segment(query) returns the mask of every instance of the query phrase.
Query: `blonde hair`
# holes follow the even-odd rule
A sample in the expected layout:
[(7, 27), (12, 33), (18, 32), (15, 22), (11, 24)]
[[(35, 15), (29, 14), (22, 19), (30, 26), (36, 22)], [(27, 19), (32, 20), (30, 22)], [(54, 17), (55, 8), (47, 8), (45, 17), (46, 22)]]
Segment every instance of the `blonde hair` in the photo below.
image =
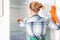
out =
[(30, 3), (29, 7), (32, 11), (36, 13), (40, 11), (40, 7), (41, 8), (44, 6), (42, 4), (36, 1), (34, 1)]

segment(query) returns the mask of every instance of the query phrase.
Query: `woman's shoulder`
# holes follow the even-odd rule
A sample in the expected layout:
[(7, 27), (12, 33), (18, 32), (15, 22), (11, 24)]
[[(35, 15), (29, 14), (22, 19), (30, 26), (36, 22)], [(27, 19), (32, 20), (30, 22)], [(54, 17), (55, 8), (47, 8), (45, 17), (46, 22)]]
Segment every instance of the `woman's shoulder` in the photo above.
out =
[(38, 15), (33, 15), (35, 16), (31, 16), (31, 17), (27, 19), (27, 22), (35, 22), (41, 19), (41, 18), (43, 18)]

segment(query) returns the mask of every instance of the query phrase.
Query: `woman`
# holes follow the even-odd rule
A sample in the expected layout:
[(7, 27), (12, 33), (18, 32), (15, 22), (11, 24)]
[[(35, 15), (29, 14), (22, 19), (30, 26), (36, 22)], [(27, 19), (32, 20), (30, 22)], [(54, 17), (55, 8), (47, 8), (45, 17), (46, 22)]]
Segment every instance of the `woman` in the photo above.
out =
[[(38, 15), (38, 14), (40, 10), (40, 9), (44, 9), (44, 6), (40, 3), (36, 1), (32, 1), (34, 2), (31, 2), (29, 6), (30, 10), (30, 13), (32, 16), (28, 18), (27, 18), (23, 23), (21, 19), (18, 20), (20, 26), (24, 26), (25, 25), (26, 26), (27, 34), (29, 35), (30, 39), (28, 40), (45, 40), (46, 32), (46, 27), (50, 27), (50, 28), (54, 29), (58, 29), (57, 25), (56, 25), (51, 21), (46, 21), (46, 19), (41, 17), (41, 16)], [(52, 26), (53, 27), (51, 27), (51, 26)]]

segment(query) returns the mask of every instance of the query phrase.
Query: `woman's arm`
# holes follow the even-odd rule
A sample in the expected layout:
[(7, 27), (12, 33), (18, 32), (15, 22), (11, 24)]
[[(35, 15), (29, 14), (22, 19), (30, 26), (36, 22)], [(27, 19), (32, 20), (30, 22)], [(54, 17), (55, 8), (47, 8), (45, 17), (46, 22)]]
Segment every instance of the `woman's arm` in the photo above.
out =
[(19, 26), (21, 27), (25, 27), (25, 23), (26, 19), (25, 18), (22, 22), (22, 19), (18, 19), (17, 21)]
[(60, 29), (60, 26), (55, 23), (51, 20), (51, 17), (49, 20), (49, 25), (48, 23), (49, 28), (57, 30)]
[(25, 23), (23, 22), (21, 22), (17, 24), (21, 27), (25, 27)]

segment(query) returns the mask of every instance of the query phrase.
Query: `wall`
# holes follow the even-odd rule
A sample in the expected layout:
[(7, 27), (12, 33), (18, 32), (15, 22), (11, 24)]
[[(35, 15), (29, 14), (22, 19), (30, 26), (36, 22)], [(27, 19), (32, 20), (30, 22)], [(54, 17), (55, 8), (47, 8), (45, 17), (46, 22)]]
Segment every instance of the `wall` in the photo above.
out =
[(2, 0), (0, 0), (0, 16), (2, 16)]
[[(15, 2), (13, 1), (13, 3), (10, 4), (10, 29), (11, 29), (11, 31), (16, 31), (16, 30), (20, 30), (20, 28), (17, 22), (17, 20), (18, 18), (21, 18), (22, 20), (24, 20), (24, 18), (26, 17), (26, 14), (27, 14), (27, 4), (23, 4), (24, 2), (22, 1), (23, 3), (18, 4), (19, 2)], [(18, 6), (18, 5), (20, 5)], [(11, 1), (12, 2), (12, 1)], [(15, 3), (15, 4), (14, 3)], [(17, 4), (17, 5), (16, 5)]]
[(21, 18), (23, 21), (26, 16), (28, 10), (27, 9), (27, 4), (25, 0), (10, 0), (10, 39), (13, 40), (26, 40), (26, 32), (25, 27), (21, 28), (22, 27), (19, 27), (17, 20), (19, 18)]
[[(9, 40), (9, 0), (5, 0), (3, 1), (4, 7), (4, 11), (3, 9), (4, 13), (4, 16), (0, 16), (0, 40)], [(0, 9), (0, 11), (1, 11), (1, 10)]]
[[(25, 14), (26, 14), (24, 9), (19, 9), (21, 8), (14, 6), (16, 5), (14, 5), (10, 7), (10, 36), (11, 40), (17, 40), (15, 39), (20, 40), (25, 40), (25, 35), (26, 37), (25, 30), (26, 32), (25, 27), (23, 28), (19, 27), (17, 20), (19, 18), (24, 19), (25, 18)], [(17, 36), (17, 37), (16, 38), (16, 36)]]
[(19, 26), (17, 22), (17, 19), (20, 18), (23, 20), (25, 18), (27, 11), (26, 13), (26, 9), (21, 8), (21, 9), (18, 7), (10, 7), (10, 27), (11, 31), (14, 31), (19, 30), (20, 27)]
[[(56, 4), (57, 10), (57, 15), (59, 19), (60, 22), (60, 0), (56, 0)], [(56, 40), (60, 40), (60, 30), (56, 30), (55, 32), (55, 36)]]

